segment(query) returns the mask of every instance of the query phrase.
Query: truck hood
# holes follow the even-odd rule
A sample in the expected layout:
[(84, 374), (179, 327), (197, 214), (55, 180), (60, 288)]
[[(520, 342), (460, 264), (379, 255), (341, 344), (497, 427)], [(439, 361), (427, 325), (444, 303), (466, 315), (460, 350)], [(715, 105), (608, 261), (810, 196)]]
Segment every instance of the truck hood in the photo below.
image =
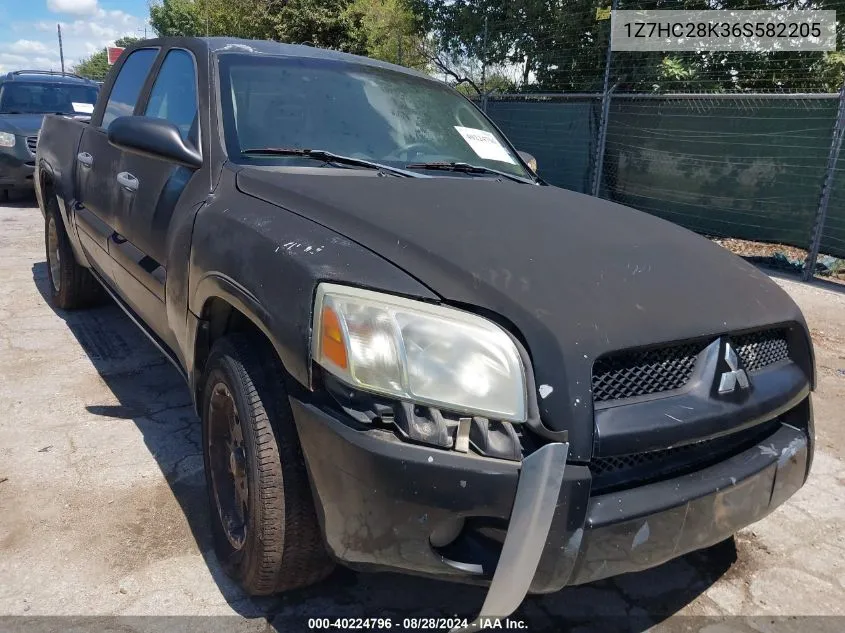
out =
[(44, 114), (0, 114), (0, 131), (6, 132), (22, 136), (33, 136), (37, 134), (42, 125)]
[[(491, 315), (518, 333), (528, 347), (538, 388), (544, 386), (539, 401), (541, 417), (548, 428), (570, 431), (573, 459), (589, 459), (594, 424), (591, 391), (592, 364), (597, 357), (612, 351), (787, 322), (804, 322), (799, 309), (784, 291), (759, 270), (708, 240), (671, 223), (621, 205), (550, 186), (525, 185), (486, 178), (414, 178), (302, 175), (246, 168), (237, 175), (240, 190), (311, 219), (377, 253), (428, 286), (446, 302)], [(369, 279), (360, 279), (362, 285), (373, 287)]]

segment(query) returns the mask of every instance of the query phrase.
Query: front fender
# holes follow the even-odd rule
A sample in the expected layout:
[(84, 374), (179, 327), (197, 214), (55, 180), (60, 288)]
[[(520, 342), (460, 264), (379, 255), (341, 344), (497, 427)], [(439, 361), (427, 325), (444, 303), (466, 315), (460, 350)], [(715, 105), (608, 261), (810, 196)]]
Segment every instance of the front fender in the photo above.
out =
[(191, 252), (189, 309), (195, 318), (201, 316), (206, 301), (215, 297), (225, 300), (251, 320), (271, 342), (287, 372), (304, 387), (311, 389), (310, 339), (313, 304), (317, 286), (322, 281), (348, 284), (430, 301), (440, 300), (429, 289), (383, 258), (323, 226), (286, 210), (237, 191), (230, 173), (222, 178), (218, 196), (198, 212), (195, 224)]
[[(261, 304), (258, 298), (245, 287), (224, 273), (214, 271), (203, 275), (198, 281), (189, 308), (190, 313), (196, 322), (202, 316), (203, 308), (210, 299), (221, 299), (248, 318), (271, 342), (278, 356), (282, 358), (289, 354), (279, 345), (279, 340), (273, 335), (272, 319), (270, 314)], [(193, 374), (195, 368), (193, 364), (196, 348), (196, 341), (199, 324), (195, 322), (191, 336), (193, 345), (186, 357), (191, 360), (188, 369), (189, 376)], [(197, 381), (199, 377), (194, 376), (193, 380)]]

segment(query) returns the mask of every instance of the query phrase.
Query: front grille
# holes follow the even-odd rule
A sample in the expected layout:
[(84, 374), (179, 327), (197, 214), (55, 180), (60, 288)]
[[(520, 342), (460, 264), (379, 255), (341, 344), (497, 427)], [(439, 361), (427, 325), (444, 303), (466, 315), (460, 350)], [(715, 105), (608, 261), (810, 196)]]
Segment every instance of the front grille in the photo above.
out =
[(690, 343), (648, 350), (622, 353), (600, 358), (594, 363), (592, 384), (594, 402), (599, 402), (640, 396), (667, 391), (683, 387), (691, 377), (695, 367), (697, 355), (708, 345), (707, 341), (698, 343)]
[(663, 449), (647, 452), (596, 458), (590, 465), (590, 469), (594, 476), (634, 469), (641, 466), (663, 462), (670, 457), (699, 449), (700, 444), (710, 444), (706, 441), (695, 444), (690, 444), (667, 449)]
[(789, 349), (785, 330), (767, 330), (730, 338), (746, 370), (752, 372), (789, 358)]
[(26, 143), (29, 150), (33, 155), (36, 153), (37, 148), (38, 136), (30, 136), (26, 138)]
[(777, 431), (782, 424), (777, 419), (727, 435), (671, 448), (623, 455), (593, 458), (589, 466), (593, 479), (592, 489), (594, 494), (622, 489), (680, 475), (707, 467), (740, 453), (763, 441)]
[[(639, 351), (628, 351), (599, 358), (594, 365), (592, 383), (594, 403), (616, 400), (659, 393), (683, 387), (690, 379), (695, 369), (697, 357), (711, 341), (701, 341)], [(789, 358), (789, 348), (786, 329), (772, 329), (729, 337), (747, 372), (754, 372)]]

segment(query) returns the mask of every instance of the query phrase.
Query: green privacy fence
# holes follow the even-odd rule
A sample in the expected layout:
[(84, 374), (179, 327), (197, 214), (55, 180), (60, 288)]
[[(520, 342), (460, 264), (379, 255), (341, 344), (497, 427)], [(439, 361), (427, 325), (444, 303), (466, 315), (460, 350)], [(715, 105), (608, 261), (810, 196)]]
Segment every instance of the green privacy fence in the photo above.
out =
[[(600, 195), (672, 221), (703, 234), (785, 244), (809, 249), (823, 182), (828, 171), (828, 159), (839, 103), (839, 94), (782, 94), (748, 95), (729, 94), (649, 95), (614, 94), (609, 103)], [(596, 150), (602, 95), (519, 95), (489, 99), (486, 110), (518, 148), (536, 155), (542, 176), (553, 184), (589, 194), (598, 154)], [(845, 180), (844, 165), (837, 167), (819, 251), (826, 254), (845, 258)]]
[(549, 98), (535, 97), (528, 99), (521, 97), (513, 99), (503, 98), (487, 101), (487, 112), (516, 147), (535, 156), (541, 168), (541, 173), (557, 186), (581, 192), (588, 192), (592, 175), (592, 162), (595, 150), (596, 129), (599, 115), (599, 102), (595, 95), (580, 95)]
[(719, 99), (713, 97), (689, 99), (614, 98), (611, 103), (605, 163), (605, 177), (611, 198), (707, 234), (789, 244), (806, 248), (817, 209), (829, 151), (831, 132), (838, 104), (837, 99), (775, 98), (749, 98), (733, 96)]

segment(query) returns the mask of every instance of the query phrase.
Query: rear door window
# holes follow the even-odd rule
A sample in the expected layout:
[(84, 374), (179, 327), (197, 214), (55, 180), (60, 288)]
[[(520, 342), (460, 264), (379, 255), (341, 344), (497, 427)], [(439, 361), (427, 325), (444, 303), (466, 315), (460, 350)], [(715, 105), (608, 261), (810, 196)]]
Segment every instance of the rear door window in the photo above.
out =
[(126, 59), (115, 81), (106, 106), (101, 127), (107, 129), (112, 121), (118, 117), (133, 115), (138, 98), (155, 59), (158, 53), (158, 49), (141, 49), (134, 52)]

